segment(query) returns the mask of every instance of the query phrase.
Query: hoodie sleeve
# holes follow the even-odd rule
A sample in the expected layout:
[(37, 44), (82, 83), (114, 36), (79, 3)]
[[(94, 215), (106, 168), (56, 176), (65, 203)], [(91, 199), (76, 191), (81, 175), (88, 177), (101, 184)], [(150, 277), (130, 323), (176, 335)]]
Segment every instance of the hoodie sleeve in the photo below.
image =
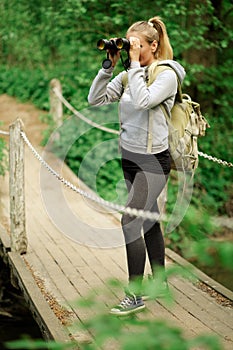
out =
[(124, 72), (119, 73), (111, 82), (110, 79), (112, 78), (113, 72), (113, 68), (109, 68), (111, 69), (100, 69), (91, 86), (88, 96), (88, 102), (92, 105), (99, 106), (110, 103), (114, 102), (119, 101), (123, 91), (122, 82), (122, 75)]
[(164, 101), (171, 97), (174, 97), (177, 91), (177, 78), (175, 72), (171, 70), (166, 70), (160, 73), (157, 77), (155, 81), (148, 87), (145, 81), (144, 73), (144, 69), (139, 66), (132, 66), (128, 73), (128, 79), (130, 92), (133, 104), (136, 109), (150, 109), (155, 107), (159, 105)]

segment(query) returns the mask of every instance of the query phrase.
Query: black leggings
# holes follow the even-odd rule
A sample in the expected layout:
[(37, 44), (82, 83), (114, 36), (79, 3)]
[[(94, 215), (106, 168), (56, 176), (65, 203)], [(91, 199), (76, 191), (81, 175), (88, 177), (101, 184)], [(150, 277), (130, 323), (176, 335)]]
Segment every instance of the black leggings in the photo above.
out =
[[(155, 267), (158, 266), (163, 267), (165, 263), (165, 249), (163, 236), (159, 221), (153, 221), (128, 215), (129, 214), (123, 214), (122, 219), (122, 225), (126, 246), (129, 281), (131, 281), (136, 278), (141, 280), (143, 277), (147, 252), (153, 275), (155, 274)], [(159, 164), (159, 171), (153, 172), (151, 171), (141, 164), (135, 164), (128, 160), (122, 159), (122, 167), (128, 191), (128, 197), (127, 206), (138, 209), (141, 209), (154, 212), (159, 214), (157, 199), (165, 186), (169, 175), (170, 167), (170, 158), (166, 155), (165, 159), (166, 166)], [(144, 233), (144, 239), (142, 236), (142, 229)], [(165, 175), (163, 170), (165, 170)]]

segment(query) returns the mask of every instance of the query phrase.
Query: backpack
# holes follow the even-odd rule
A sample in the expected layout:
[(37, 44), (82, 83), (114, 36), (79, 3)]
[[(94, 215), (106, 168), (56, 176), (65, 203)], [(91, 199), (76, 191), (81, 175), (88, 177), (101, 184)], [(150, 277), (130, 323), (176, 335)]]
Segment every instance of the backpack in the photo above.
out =
[[(174, 170), (186, 172), (194, 172), (198, 165), (198, 137), (205, 135), (206, 128), (209, 127), (207, 120), (202, 116), (199, 103), (193, 101), (189, 95), (182, 93), (181, 83), (177, 75), (178, 87), (174, 105), (170, 113), (166, 109), (165, 105), (161, 104), (160, 106), (167, 120), (169, 132), (169, 149), (172, 159), (171, 168)], [(148, 86), (155, 80), (158, 74), (167, 69), (174, 69), (169, 64), (153, 65), (149, 71), (149, 75)], [(147, 152), (151, 154), (153, 136), (152, 133), (153, 115), (149, 109), (148, 136)], [(123, 76), (122, 82), (125, 87), (127, 82), (127, 77)]]

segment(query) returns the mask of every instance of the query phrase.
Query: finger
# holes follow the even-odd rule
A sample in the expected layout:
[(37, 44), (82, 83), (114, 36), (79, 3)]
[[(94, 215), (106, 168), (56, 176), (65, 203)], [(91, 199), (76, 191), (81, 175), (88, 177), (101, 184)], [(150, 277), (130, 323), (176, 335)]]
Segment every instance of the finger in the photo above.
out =
[(140, 40), (138, 38), (134, 37), (130, 37), (130, 44), (132, 48), (140, 48)]

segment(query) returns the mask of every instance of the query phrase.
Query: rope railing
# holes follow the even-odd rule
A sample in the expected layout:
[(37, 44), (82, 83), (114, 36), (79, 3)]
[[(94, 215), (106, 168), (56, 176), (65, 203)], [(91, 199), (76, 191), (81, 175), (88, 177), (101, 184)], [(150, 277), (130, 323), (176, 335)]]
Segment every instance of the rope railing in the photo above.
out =
[(64, 105), (76, 116), (88, 124), (94, 127), (103, 131), (119, 135), (119, 131), (109, 128), (102, 126), (92, 121), (84, 116), (73, 107), (63, 96), (57, 88), (54, 88), (53, 90), (55, 94)]
[(84, 191), (70, 182), (65, 179), (48, 164), (35, 149), (30, 142), (25, 133), (25, 132), (21, 131), (21, 135), (25, 143), (29, 148), (33, 154), (47, 170), (66, 186), (75, 192), (94, 202), (101, 205), (115, 210), (122, 213), (125, 213), (131, 216), (142, 217), (145, 219), (154, 220), (159, 220), (160, 216), (158, 213), (154, 213), (149, 211), (140, 210), (133, 208), (127, 207), (107, 201), (101, 198)]
[[(145, 219), (155, 220), (159, 220), (159, 214), (148, 211), (140, 210), (133, 208), (127, 207), (107, 201), (99, 197), (84, 191), (65, 179), (50, 166), (41, 156), (32, 145), (26, 135), (24, 131), (21, 130), (20, 134), (25, 143), (29, 148), (33, 154), (49, 172), (53, 175), (59, 180), (67, 187), (79, 194), (90, 200), (95, 202), (101, 205), (115, 210), (122, 213), (125, 213), (131, 216), (142, 217)], [(96, 123), (84, 116), (79, 112), (64, 98), (62, 94), (57, 88), (53, 88), (53, 91), (57, 98), (76, 116), (88, 124), (98, 129), (111, 133), (115, 134), (119, 134), (119, 131), (102, 126)], [(230, 162), (224, 161), (215, 157), (206, 154), (202, 152), (198, 152), (199, 155), (209, 160), (228, 167), (233, 167), (233, 164)], [(0, 134), (8, 136), (9, 132), (0, 130)]]
[[(27, 249), (26, 222), (25, 221), (25, 196), (23, 188), (24, 186), (24, 149), (23, 145), (26, 144), (37, 160), (58, 180), (65, 186), (87, 199), (107, 208), (135, 217), (157, 221), (165, 220), (167, 216), (152, 212), (147, 210), (132, 208), (110, 202), (105, 200), (99, 196), (83, 190), (65, 179), (46, 162), (33, 146), (23, 130), (21, 119), (17, 119), (14, 123), (9, 126), (9, 131), (0, 130), (0, 135), (9, 136), (9, 170), (10, 188), (9, 192), (10, 202), (10, 210), (11, 214), (10, 218), (11, 222), (11, 247), (12, 251), (16, 251), (22, 254), (26, 253)], [(94, 127), (107, 132), (119, 135), (119, 131), (108, 128), (98, 124), (87, 118), (75, 109), (62, 95), (62, 93), (54, 88), (52, 91), (52, 98), (56, 98), (60, 108), (63, 103), (72, 113), (83, 121)], [(217, 158), (202, 152), (198, 152), (200, 156), (224, 166), (233, 167), (232, 163)], [(18, 206), (19, 202), (23, 205)], [(56, 117), (54, 120), (58, 121)]]
[[(46, 169), (67, 187), (77, 193), (94, 202), (101, 205), (115, 210), (118, 212), (125, 213), (131, 216), (141, 217), (145, 219), (154, 220), (159, 220), (159, 214), (148, 211), (140, 210), (133, 208), (127, 207), (107, 201), (101, 198), (84, 191), (70, 182), (65, 179), (48, 164), (35, 149), (27, 137), (24, 131), (21, 131), (21, 136), (25, 143), (34, 155)], [(233, 167), (232, 163), (221, 160), (215, 157), (209, 156), (201, 152), (200, 153), (202, 156), (219, 164), (230, 167)], [(4, 131), (0, 130), (0, 134), (9, 135), (9, 132)]]
[[(52, 168), (42, 157), (33, 146), (26, 135), (24, 131), (20, 130), (20, 136), (24, 142), (28, 147), (37, 160), (54, 176), (64, 185), (75, 192), (94, 202), (98, 204), (116, 211), (121, 213), (125, 213), (131, 216), (145, 218), (143, 219), (155, 220), (157, 221), (161, 219), (161, 215), (155, 212), (140, 210), (133, 208), (127, 207), (107, 201), (100, 197), (94, 195), (85, 191), (68, 181)], [(10, 135), (10, 133), (0, 130), (0, 134)]]
[(233, 167), (233, 163), (229, 162), (219, 159), (216, 157), (214, 157), (210, 155), (208, 155), (202, 152), (198, 151), (199, 156), (203, 156), (202, 157), (211, 161), (215, 162), (224, 166), (231, 167)]
[[(75, 192), (89, 200), (98, 204), (116, 211), (120, 213), (124, 213), (131, 216), (156, 221), (160, 221), (165, 220), (166, 216), (146, 210), (127, 207), (107, 201), (102, 198), (87, 192), (76, 186), (64, 178), (49, 165), (36, 150), (31, 143), (22, 129), (22, 123), (18, 118), (15, 123), (11, 124), (9, 130), (11, 132), (0, 130), (0, 135), (10, 136), (10, 149), (9, 153), (10, 165), (9, 173), (10, 181), (10, 205), (12, 214), (11, 217), (11, 248), (23, 255), (27, 250), (27, 238), (26, 234), (24, 191), (22, 191), (24, 167), (23, 154), (23, 143), (25, 143), (31, 151), (33, 155), (37, 158), (44, 167), (64, 185)], [(208, 159), (224, 166), (233, 167), (232, 163), (207, 155), (202, 152), (199, 152), (200, 155)], [(65, 105), (71, 107), (74, 114), (80, 117), (82, 116), (82, 120), (87, 121), (91, 125), (99, 128), (99, 125), (89, 120), (78, 112), (68, 103)], [(113, 130), (101, 127), (102, 130), (106, 131)], [(16, 204), (20, 202), (24, 204), (20, 206)]]
[(1, 130), (0, 129), (0, 134), (4, 135), (9, 136), (9, 132)]
[[(73, 107), (63, 96), (60, 91), (56, 88), (54, 88), (53, 91), (54, 93), (61, 102), (76, 116), (85, 122), (92, 126), (101, 130), (119, 135), (119, 131), (113, 130), (115, 129), (106, 128), (92, 121), (84, 116)], [(198, 151), (198, 155), (204, 158), (222, 165), (225, 166), (229, 167), (233, 167), (233, 163), (222, 160), (215, 157), (207, 154), (200, 151)]]

